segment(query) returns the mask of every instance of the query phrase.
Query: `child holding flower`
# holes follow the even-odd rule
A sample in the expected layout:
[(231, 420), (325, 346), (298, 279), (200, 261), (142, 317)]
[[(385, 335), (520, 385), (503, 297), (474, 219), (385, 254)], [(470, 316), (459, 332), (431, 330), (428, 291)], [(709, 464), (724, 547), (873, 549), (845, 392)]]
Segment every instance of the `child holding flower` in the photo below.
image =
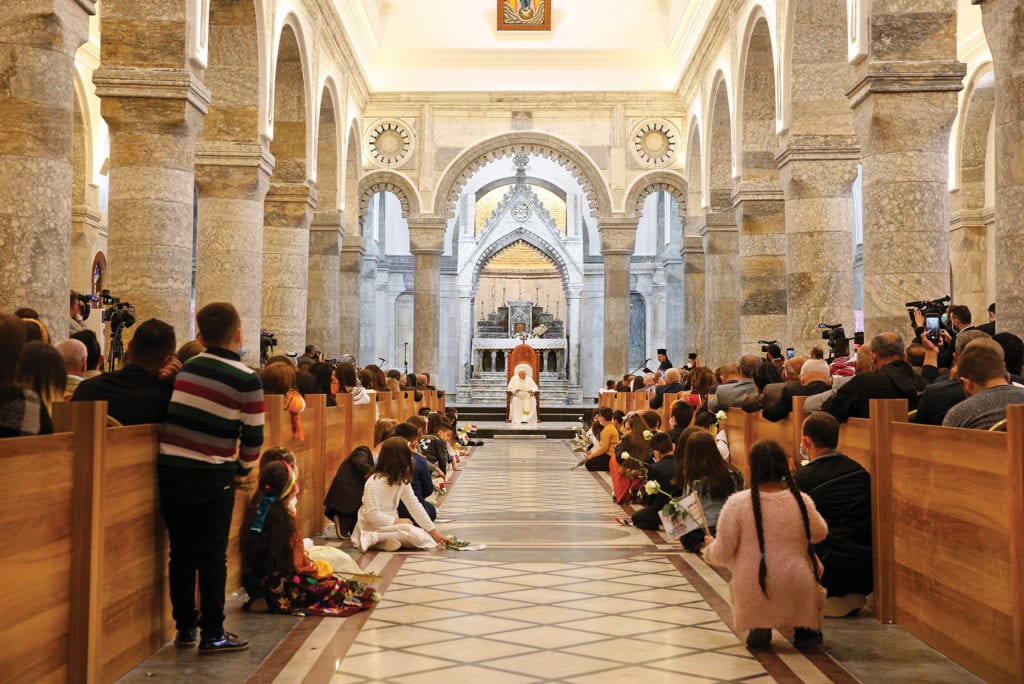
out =
[[(673, 482), (686, 495), (695, 490), (699, 496), (706, 524), (710, 531), (714, 534), (721, 509), (728, 498), (733, 494), (743, 489), (743, 479), (741, 473), (733, 466), (721, 457), (715, 439), (709, 432), (695, 431), (686, 440), (682, 458), (677, 459), (675, 475)], [(679, 538), (683, 548), (694, 553), (698, 553), (704, 540), (704, 530), (696, 530)]]

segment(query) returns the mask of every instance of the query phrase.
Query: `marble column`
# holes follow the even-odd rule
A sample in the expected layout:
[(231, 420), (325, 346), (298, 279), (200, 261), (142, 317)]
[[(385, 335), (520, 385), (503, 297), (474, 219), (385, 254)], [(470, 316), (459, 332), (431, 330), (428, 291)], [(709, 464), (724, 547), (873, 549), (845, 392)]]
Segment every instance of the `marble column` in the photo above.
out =
[[(315, 344), (324, 352), (326, 358), (336, 358), (343, 353), (358, 354), (358, 325), (355, 329), (356, 337), (341, 344), (341, 303), (352, 304), (349, 293), (342, 293), (340, 286), (343, 250), (342, 244), (343, 232), (341, 211), (335, 210), (314, 213), (309, 232), (309, 249), (306, 336), (308, 343)], [(355, 293), (355, 305), (358, 311), (358, 286)]]
[(950, 244), (950, 253), (953, 278), (952, 293), (955, 303), (968, 306), (973, 314), (972, 322), (982, 323), (987, 320), (986, 312), (989, 302), (988, 293), (988, 237), (987, 212), (983, 209), (969, 209), (960, 207), (960, 192), (951, 193)]
[(457, 375), (459, 385), (469, 384), (471, 378), (467, 368), (472, 364), (472, 339), (474, 335), (473, 306), (473, 293), (471, 289), (460, 289), (458, 293), (459, 300), (458, 305), (458, 355), (459, 365)]
[(637, 227), (637, 219), (604, 218), (599, 221), (602, 254), (604, 259), (604, 304), (602, 328), (604, 332), (604, 377), (617, 379), (629, 370), (630, 328), (630, 258), (634, 252)]
[(776, 340), (784, 349), (787, 345), (786, 314), (787, 309), (786, 280), (786, 231), (783, 192), (775, 181), (742, 181), (732, 196), (736, 223), (739, 228), (740, 309), (740, 342), (744, 352), (754, 352), (760, 348), (758, 340)]
[[(1022, 334), (1024, 330), (1024, 274), (1020, 267), (1024, 254), (1024, 103), (1024, 30), (1024, 8), (1018, 0), (972, 0), (973, 4), (980, 4), (986, 40), (992, 52), (995, 77), (995, 125), (996, 242), (998, 246), (996, 257), (997, 286), (996, 291), (997, 329)], [(985, 320), (980, 311), (975, 315)]]
[(75, 98), (73, 68), (75, 51), (88, 37), (88, 16), (96, 12), (92, 0), (34, 0), (5, 5), (0, 23), (0, 82), (0, 119), (5, 129), (0, 141), (0, 252), (4, 255), (0, 267), (0, 310), (11, 311), (26, 305), (38, 310), (56, 342), (67, 337), (70, 246), (72, 215), (72, 120)]
[(861, 140), (864, 190), (864, 308), (866, 337), (888, 330), (905, 332), (909, 326), (904, 301), (937, 298), (949, 293), (948, 143), (951, 126), (957, 113), (957, 92), (962, 89), (966, 66), (956, 60), (956, 2), (930, 2), (936, 11), (918, 12), (903, 9), (899, 3), (877, 2), (871, 7), (869, 56), (859, 65), (854, 85), (847, 92), (854, 110), (853, 125)]
[[(339, 279), (340, 304), (336, 312), (336, 318), (339, 322), (338, 344), (341, 354), (351, 353), (358, 356), (363, 348), (362, 339), (363, 281), (364, 254), (362, 237), (358, 234), (344, 236), (341, 247)], [(372, 350), (370, 354), (359, 358), (361, 365), (379, 363)], [(371, 320), (368, 316), (367, 320), (368, 328)]]
[[(704, 239), (700, 236), (688, 236), (683, 238), (681, 250), (684, 270), (683, 323), (683, 353), (678, 360), (674, 358), (673, 362), (680, 366), (686, 363), (683, 359), (690, 353), (697, 353), (701, 364), (705, 364), (705, 322), (704, 318), (705, 308), (705, 264)], [(702, 225), (697, 228), (703, 232)]]
[[(278, 341), (277, 353), (294, 351), (301, 354), (306, 343), (307, 295), (309, 268), (309, 228), (316, 203), (316, 192), (308, 183), (271, 183), (264, 202), (262, 315), (263, 328), (275, 334)], [(309, 340), (315, 344), (323, 344), (318, 340)]]
[(567, 292), (566, 330), (570, 337), (568, 351), (570, 357), (568, 361), (567, 376), (570, 386), (580, 386), (580, 359), (582, 327), (581, 322), (581, 304), (582, 288), (570, 288)]
[(787, 295), (787, 328), (785, 339), (802, 356), (816, 346), (824, 348), (818, 323), (843, 323), (848, 337), (853, 335), (853, 214), (852, 193), (860, 152), (856, 139), (852, 135), (821, 137), (801, 136), (791, 139), (777, 157), (785, 200)]
[(241, 318), (244, 344), (249, 351), (244, 361), (255, 364), (259, 362), (259, 339), (262, 305), (264, 200), (275, 161), (265, 145), (223, 142), (217, 143), (200, 141), (197, 145), (195, 175), (195, 183), (198, 190), (196, 264), (196, 309), (217, 300), (231, 302), (237, 309)]
[(706, 213), (703, 240), (705, 259), (705, 335), (703, 365), (713, 368), (726, 363), (736, 363), (741, 353), (740, 326), (740, 303), (739, 234), (735, 221), (735, 212), (723, 211)]
[(440, 258), (444, 251), (444, 236), (447, 222), (445, 218), (409, 219), (410, 250), (414, 257), (414, 304), (415, 320), (413, 352), (413, 371), (419, 373), (425, 372), (438, 373), (440, 354), (439, 344), (440, 316)]
[[(139, 321), (156, 317), (174, 326), (179, 340), (186, 340), (191, 326), (192, 273), (195, 201), (195, 144), (210, 102), (210, 93), (197, 74), (184, 65), (184, 53), (179, 60), (183, 66), (166, 66), (168, 55), (157, 54), (164, 43), (146, 43), (146, 22), (135, 14), (139, 6), (123, 2), (102, 4), (105, 39), (102, 48), (102, 67), (92, 74), (97, 96), (101, 98), (101, 113), (110, 130), (110, 157), (108, 220), (108, 288), (123, 301), (134, 304)], [(184, 31), (184, 16), (181, 23), (171, 20), (162, 32)], [(162, 66), (135, 66), (132, 62)]]

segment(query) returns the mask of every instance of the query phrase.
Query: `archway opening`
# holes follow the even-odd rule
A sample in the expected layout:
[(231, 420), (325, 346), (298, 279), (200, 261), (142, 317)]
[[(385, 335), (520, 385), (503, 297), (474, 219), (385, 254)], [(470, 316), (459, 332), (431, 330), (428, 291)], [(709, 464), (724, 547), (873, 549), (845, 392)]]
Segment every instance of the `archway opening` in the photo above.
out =
[[(480, 271), (475, 290), (474, 319), (477, 323), (478, 334), (493, 328), (495, 334), (532, 333), (534, 327), (543, 325), (556, 337), (564, 337), (564, 325), (562, 318), (566, 310), (566, 300), (562, 277), (555, 263), (543, 252), (524, 240), (517, 240), (494, 255)], [(514, 327), (508, 317), (511, 304), (529, 302), (533, 309), (532, 325), (524, 325), (520, 320)]]

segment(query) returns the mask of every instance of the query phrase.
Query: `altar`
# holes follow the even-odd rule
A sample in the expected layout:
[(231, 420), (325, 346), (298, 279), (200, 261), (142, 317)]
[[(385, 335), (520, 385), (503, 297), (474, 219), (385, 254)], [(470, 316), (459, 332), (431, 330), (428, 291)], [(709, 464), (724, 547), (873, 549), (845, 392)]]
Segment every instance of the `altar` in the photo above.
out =
[(578, 361), (563, 321), (555, 315), (530, 301), (513, 301), (501, 306), (474, 324), (467, 357), (463, 359), (462, 381), (457, 390), (459, 400), (490, 404), (504, 404), (508, 354), (518, 345), (527, 344), (538, 352), (540, 377), (540, 384), (548, 405), (580, 402), (582, 394), (578, 378)]

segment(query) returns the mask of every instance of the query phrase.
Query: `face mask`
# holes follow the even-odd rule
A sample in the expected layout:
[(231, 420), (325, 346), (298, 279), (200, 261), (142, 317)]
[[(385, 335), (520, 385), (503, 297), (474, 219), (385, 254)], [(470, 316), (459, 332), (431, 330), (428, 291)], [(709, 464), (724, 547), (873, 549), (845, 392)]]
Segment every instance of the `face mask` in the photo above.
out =
[(809, 457), (804, 448), (803, 444), (801, 443), (799, 448), (799, 452), (802, 459), (801, 462), (801, 466), (809, 465), (810, 461)]
[(237, 352), (239, 356), (244, 358), (248, 353), (249, 353), (247, 349), (243, 347), (241, 347)]

